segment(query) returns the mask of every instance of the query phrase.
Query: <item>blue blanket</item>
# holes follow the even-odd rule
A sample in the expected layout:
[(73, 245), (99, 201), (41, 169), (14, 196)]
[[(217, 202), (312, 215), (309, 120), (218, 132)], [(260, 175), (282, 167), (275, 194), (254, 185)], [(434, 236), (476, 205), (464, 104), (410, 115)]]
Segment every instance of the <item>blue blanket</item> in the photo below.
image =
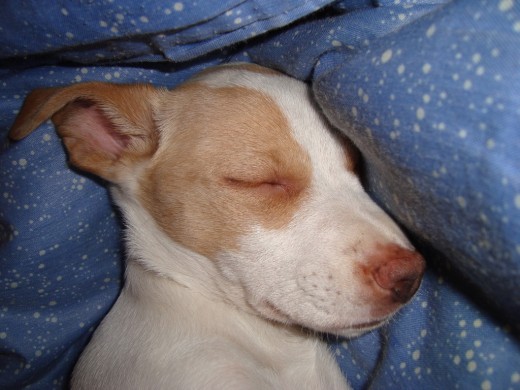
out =
[(0, 280), (0, 389), (17, 389), (28, 385), (38, 389), (64, 388), (79, 353), (117, 295), (122, 277), (121, 223), (102, 182), (68, 168), (64, 151), (50, 123), (46, 123), (21, 143), (9, 143), (5, 136), (28, 92), (37, 87), (66, 85), (81, 81), (144, 82), (173, 87), (203, 68), (225, 62), (250, 61), (274, 68), (311, 83), (317, 101), (330, 121), (354, 141), (364, 155), (364, 174), (369, 192), (408, 232), (427, 259), (429, 268), (418, 295), (388, 326), (352, 341), (328, 338), (344, 373), (354, 389), (520, 389), (520, 156), (520, 3), (513, 0), (445, 0), (243, 1), (196, 2), (186, 1), (32, 1), (4, 0), (0, 14), (0, 126), (2, 145), (0, 156)]

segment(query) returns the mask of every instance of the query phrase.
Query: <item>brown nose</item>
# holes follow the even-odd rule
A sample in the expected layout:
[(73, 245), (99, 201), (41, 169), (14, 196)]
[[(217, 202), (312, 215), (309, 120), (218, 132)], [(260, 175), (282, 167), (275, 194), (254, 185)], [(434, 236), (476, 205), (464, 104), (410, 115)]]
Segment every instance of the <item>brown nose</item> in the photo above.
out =
[(421, 255), (416, 252), (394, 245), (386, 246), (379, 254), (380, 259), (379, 266), (376, 267), (372, 275), (377, 284), (382, 288), (389, 291), (393, 300), (400, 303), (404, 303), (411, 299), (419, 287), (425, 268), (425, 262)]

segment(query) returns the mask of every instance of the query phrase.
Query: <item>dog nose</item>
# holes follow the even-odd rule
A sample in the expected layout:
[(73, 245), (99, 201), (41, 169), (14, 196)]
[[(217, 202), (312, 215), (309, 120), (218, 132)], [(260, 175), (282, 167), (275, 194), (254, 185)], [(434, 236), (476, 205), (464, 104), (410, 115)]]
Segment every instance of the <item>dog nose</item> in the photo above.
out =
[(419, 253), (394, 245), (386, 246), (379, 254), (380, 260), (379, 266), (375, 268), (372, 275), (377, 284), (382, 288), (389, 291), (393, 300), (399, 303), (405, 303), (412, 298), (419, 287), (423, 275), (425, 270), (425, 261)]

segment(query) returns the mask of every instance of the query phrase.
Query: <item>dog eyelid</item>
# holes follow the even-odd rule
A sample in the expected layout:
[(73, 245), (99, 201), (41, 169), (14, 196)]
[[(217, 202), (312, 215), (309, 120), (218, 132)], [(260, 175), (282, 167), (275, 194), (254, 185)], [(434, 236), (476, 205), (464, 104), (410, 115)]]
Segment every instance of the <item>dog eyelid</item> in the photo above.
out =
[(229, 185), (234, 186), (247, 188), (249, 187), (253, 188), (262, 185), (280, 185), (281, 183), (274, 179), (259, 180), (257, 179), (241, 179), (237, 178), (230, 176), (232, 177), (225, 177), (224, 182)]
[(272, 178), (263, 180), (255, 180), (239, 179), (231, 177), (224, 177), (224, 183), (229, 186), (239, 189), (244, 189), (259, 190), (259, 192), (266, 192), (266, 194), (274, 192), (284, 191), (288, 191), (290, 184), (285, 180), (280, 180)]

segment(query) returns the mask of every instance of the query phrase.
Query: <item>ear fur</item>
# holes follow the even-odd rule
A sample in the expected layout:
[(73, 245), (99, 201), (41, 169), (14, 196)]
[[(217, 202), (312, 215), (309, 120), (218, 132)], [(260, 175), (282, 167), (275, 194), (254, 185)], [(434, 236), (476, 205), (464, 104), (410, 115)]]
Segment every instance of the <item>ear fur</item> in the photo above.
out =
[(140, 160), (152, 155), (157, 147), (158, 135), (154, 121), (154, 109), (158, 104), (162, 91), (148, 85), (123, 85), (93, 82), (72, 85), (68, 87), (37, 89), (29, 94), (9, 133), (12, 139), (19, 140), (27, 136), (47, 119), (51, 118), (69, 154), (70, 162), (78, 168), (92, 173), (110, 181), (117, 182), (118, 177)]

